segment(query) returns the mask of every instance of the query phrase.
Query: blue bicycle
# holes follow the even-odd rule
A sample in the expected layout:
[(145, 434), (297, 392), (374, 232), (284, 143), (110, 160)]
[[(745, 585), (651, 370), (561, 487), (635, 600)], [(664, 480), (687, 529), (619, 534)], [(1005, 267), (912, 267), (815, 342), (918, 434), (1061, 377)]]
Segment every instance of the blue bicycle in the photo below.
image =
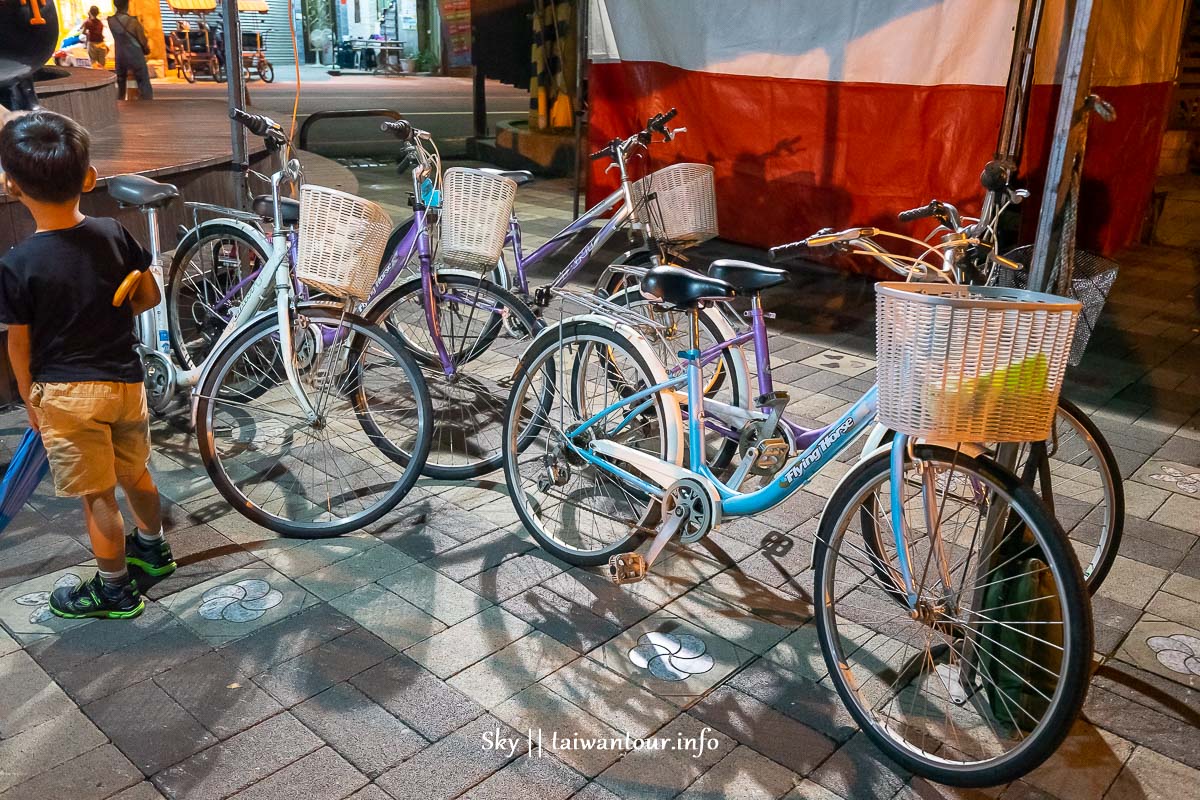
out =
[[(812, 554), (816, 626), (830, 682), (864, 731), (891, 758), (917, 774), (948, 784), (977, 787), (1011, 781), (1042, 763), (1061, 743), (1083, 704), (1092, 647), (1090, 611), (1080, 569), (1061, 529), (1031, 489), (985, 457), (898, 434), (893, 442), (861, 460), (845, 475), (826, 505)], [(784, 466), (762, 463), (780, 454), (748, 449), (733, 474), (722, 481), (707, 464), (699, 309), (734, 296), (729, 283), (674, 266), (649, 268), (640, 291), (658, 306), (687, 316), (690, 331), (684, 375), (670, 376), (655, 355), (653, 320), (619, 307), (569, 318), (537, 335), (522, 357), (506, 411), (503, 461), (510, 494), (522, 522), (546, 551), (579, 567), (605, 565), (616, 583), (641, 581), (669, 542), (696, 543), (727, 518), (760, 514), (788, 499), (873, 425), (881, 397), (874, 387)], [(773, 478), (753, 491), (742, 491), (750, 476), (770, 468)], [(758, 403), (781, 415), (788, 399), (780, 393)]]

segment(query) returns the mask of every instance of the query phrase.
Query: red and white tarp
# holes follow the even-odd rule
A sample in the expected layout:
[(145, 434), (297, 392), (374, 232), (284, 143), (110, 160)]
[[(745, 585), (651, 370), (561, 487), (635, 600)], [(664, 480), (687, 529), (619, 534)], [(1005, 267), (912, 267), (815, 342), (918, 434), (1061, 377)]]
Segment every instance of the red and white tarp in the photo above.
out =
[[(1019, 0), (592, 0), (589, 143), (594, 150), (639, 128), (650, 114), (675, 106), (687, 131), (672, 143), (652, 146), (652, 167), (678, 161), (700, 161), (715, 166), (721, 236), (764, 247), (802, 237), (821, 227), (876, 224), (896, 229), (895, 213), (937, 197), (977, 211), (982, 191), (977, 180), (983, 164), (994, 154)], [(1093, 89), (1116, 107), (1117, 121), (1091, 123), (1079, 237), (1085, 245), (1111, 251), (1135, 239), (1149, 201), (1175, 68), (1184, 0), (1098, 0)], [(1054, 71), (1064, 24), (1063, 0), (1050, 0), (1042, 27), (1022, 172), (1039, 191), (1057, 103)], [(598, 199), (616, 184), (603, 162), (593, 162), (588, 197)]]

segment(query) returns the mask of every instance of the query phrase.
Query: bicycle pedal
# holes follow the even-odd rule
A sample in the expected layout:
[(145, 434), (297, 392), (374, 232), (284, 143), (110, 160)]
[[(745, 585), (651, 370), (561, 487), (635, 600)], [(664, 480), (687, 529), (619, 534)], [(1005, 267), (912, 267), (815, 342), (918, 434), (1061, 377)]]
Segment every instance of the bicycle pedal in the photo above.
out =
[(782, 438), (777, 437), (764, 440), (758, 446), (760, 452), (755, 461), (753, 472), (762, 475), (774, 474), (785, 464), (790, 453), (788, 443)]
[(633, 552), (611, 556), (608, 563), (609, 576), (614, 584), (621, 585), (639, 582), (646, 577), (648, 568), (645, 558), (640, 553)]

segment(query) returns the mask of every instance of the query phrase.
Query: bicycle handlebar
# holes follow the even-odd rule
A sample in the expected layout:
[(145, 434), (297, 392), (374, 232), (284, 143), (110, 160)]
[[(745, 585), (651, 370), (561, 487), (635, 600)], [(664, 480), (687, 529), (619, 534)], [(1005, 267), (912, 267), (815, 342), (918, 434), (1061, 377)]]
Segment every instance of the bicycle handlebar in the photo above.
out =
[(412, 140), (417, 135), (418, 131), (407, 120), (396, 120), (382, 122), (379, 129), (383, 132), (391, 133), (398, 139), (403, 142), (407, 142)]
[(771, 248), (768, 252), (769, 261), (774, 262), (793, 257), (808, 248), (819, 247), (851, 242), (874, 236), (879, 233), (878, 228), (868, 227), (861, 227), (835, 232), (826, 228), (803, 240)]
[(287, 135), (279, 124), (272, 119), (262, 115), (251, 114), (235, 107), (229, 111), (230, 118), (243, 126), (253, 134), (262, 138), (274, 149), (280, 149), (289, 143)]
[(935, 200), (924, 206), (900, 212), (897, 216), (900, 221), (905, 222), (909, 222), (934, 216), (939, 212), (939, 202)]

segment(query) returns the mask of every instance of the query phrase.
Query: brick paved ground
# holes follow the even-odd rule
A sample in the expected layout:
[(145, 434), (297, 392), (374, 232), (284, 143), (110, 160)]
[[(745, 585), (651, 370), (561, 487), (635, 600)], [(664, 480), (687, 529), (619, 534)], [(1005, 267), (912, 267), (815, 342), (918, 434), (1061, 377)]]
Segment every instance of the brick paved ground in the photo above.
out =
[[(954, 792), (912, 778), (885, 762), (855, 728), (822, 675), (808, 603), (811, 532), (827, 482), (760, 519), (727, 525), (703, 548), (674, 552), (646, 582), (627, 592), (537, 551), (517, 522), (499, 476), (464, 484), (423, 483), (388, 519), (360, 535), (312, 543), (276, 539), (234, 514), (214, 492), (178, 419), (156, 424), (153, 468), (169, 504), (169, 534), (181, 566), (176, 574), (149, 589), (148, 611), (134, 622), (67, 622), (46, 616), (43, 594), (64, 576), (91, 574), (80, 509), (43, 489), (0, 538), (0, 798), (356, 798), (720, 798), (1172, 798), (1200, 798), (1199, 660), (1156, 654), (1146, 639), (1173, 636), (1180, 652), (1200, 638), (1200, 320), (1196, 253), (1140, 248), (1122, 255), (1123, 272), (1086, 362), (1072, 373), (1068, 394), (1094, 413), (1115, 447), (1126, 481), (1129, 512), (1121, 558), (1095, 602), (1097, 662), (1084, 718), (1052, 761), (1017, 784), (984, 792)], [(827, 370), (811, 357), (828, 349), (869, 358), (873, 347), (870, 285), (813, 268), (800, 270), (790, 294), (777, 298), (776, 378), (788, 386), (796, 413), (822, 421), (837, 413), (872, 377)], [(665, 691), (621, 656), (642, 632), (667, 626), (695, 632), (724, 667)], [(701, 756), (550, 749), (551, 736), (698, 736), (707, 725), (716, 743)], [(521, 190), (530, 238), (551, 234), (564, 218), (562, 181)], [(23, 429), (21, 412), (12, 411), (0, 431), (10, 446)], [(525, 758), (529, 729), (543, 731), (544, 756)], [(514, 739), (513, 750), (484, 748), (497, 734)]]

